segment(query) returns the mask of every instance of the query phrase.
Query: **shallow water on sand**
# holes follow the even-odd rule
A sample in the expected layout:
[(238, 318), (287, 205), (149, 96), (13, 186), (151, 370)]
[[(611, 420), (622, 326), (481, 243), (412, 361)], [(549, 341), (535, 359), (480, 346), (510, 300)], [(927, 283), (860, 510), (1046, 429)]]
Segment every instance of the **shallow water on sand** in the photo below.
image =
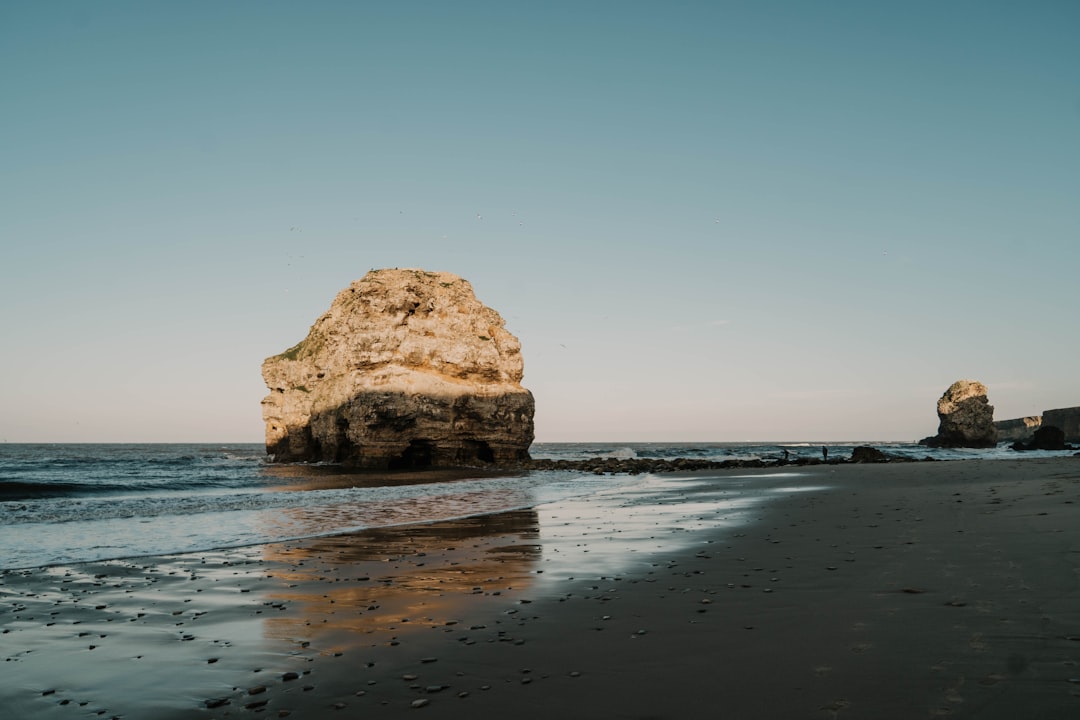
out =
[[(0, 626), (5, 637), (5, 684), (0, 699), (18, 717), (65, 718), (76, 708), (105, 716), (183, 718), (220, 696), (234, 696), (230, 707), (260, 703), (259, 697), (244, 695), (245, 688), (272, 685), (295, 691), (285, 674), (310, 672), (312, 660), (347, 657), (359, 673), (403, 654), (422, 657), (426, 644), (453, 629), (462, 641), (517, 642), (514, 619), (533, 601), (558, 596), (571, 580), (615, 580), (627, 573), (674, 568), (673, 555), (687, 547), (710, 548), (700, 531), (734, 529), (752, 521), (763, 504), (794, 490), (819, 489), (824, 475), (809, 469), (795, 473), (758, 472), (726, 476), (672, 475), (639, 477), (580, 496), (563, 497), (528, 508), (435, 523), (373, 528), (350, 534), (168, 557), (116, 560), (0, 573)], [(471, 619), (495, 609), (506, 625), (470, 625)]]
[[(0, 444), (0, 569), (33, 567), (117, 558), (209, 550), (499, 512), (636, 486), (640, 479), (623, 476), (600, 476), (567, 471), (518, 473), (511, 475), (477, 472), (366, 473), (325, 465), (274, 465), (267, 462), (262, 444), (207, 445), (201, 444), (116, 445)], [(530, 449), (535, 458), (580, 460), (601, 457), (633, 458), (766, 459), (820, 457), (821, 447), (818, 443), (737, 444), (733, 443), (537, 443)], [(876, 443), (885, 452), (914, 457), (997, 459), (1016, 456), (1004, 448), (985, 450), (931, 450), (907, 443)], [(830, 444), (830, 459), (849, 456), (854, 443)]]
[(261, 444), (217, 447), (186, 445), (0, 445), (0, 568), (26, 568), (76, 562), (246, 546), (275, 541), (500, 512), (584, 494), (626, 483), (629, 479), (554, 472), (502, 475), (481, 472), (365, 473), (332, 466), (267, 464)]

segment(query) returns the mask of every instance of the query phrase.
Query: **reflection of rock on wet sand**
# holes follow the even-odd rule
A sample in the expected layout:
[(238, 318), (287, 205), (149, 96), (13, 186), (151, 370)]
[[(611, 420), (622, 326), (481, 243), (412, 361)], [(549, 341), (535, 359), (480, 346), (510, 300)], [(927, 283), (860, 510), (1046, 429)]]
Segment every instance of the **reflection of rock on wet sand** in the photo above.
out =
[(281, 484), (265, 488), (269, 492), (285, 492), (291, 495), (283, 507), (272, 505), (260, 512), (255, 520), (260, 535), (269, 538), (301, 538), (333, 533), (357, 532), (361, 529), (417, 524), (500, 512), (508, 508), (524, 508), (535, 504), (535, 496), (528, 485), (518, 486), (515, 482), (519, 476), (470, 470), (436, 470), (424, 472), (378, 473), (323, 466), (288, 465), (266, 468), (265, 475)]
[(306, 541), (300, 547), (284, 544), (265, 546), (263, 559), (281, 566), (270, 571), (282, 584), (282, 590), (267, 594), (267, 605), (286, 612), (265, 618), (264, 631), (266, 637), (313, 644), (320, 653), (333, 653), (348, 647), (384, 645), (412, 632), (454, 627), (467, 604), (474, 609), (478, 596), (496, 597), (511, 589), (516, 592), (531, 587), (540, 557), (538, 518), (534, 510), (522, 510), (435, 524), (387, 528)]

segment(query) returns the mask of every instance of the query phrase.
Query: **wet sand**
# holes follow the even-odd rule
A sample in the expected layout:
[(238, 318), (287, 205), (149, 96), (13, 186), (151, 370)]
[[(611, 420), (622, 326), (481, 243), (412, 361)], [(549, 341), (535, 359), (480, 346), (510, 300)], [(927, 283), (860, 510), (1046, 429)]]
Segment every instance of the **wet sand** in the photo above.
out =
[(408, 717), (551, 718), (1080, 718), (1080, 458), (820, 466), (788, 472), (711, 471), (649, 478), (622, 492), (479, 518), (225, 551), (8, 572), (0, 575), (0, 707), (5, 718), (329, 718)]

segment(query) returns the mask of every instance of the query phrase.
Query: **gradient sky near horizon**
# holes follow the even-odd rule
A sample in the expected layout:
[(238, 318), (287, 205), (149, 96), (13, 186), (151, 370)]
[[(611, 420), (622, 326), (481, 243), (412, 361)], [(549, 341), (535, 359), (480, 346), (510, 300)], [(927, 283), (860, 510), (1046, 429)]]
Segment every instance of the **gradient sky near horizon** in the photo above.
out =
[(373, 267), (417, 267), (461, 274), (522, 342), (539, 441), (912, 440), (936, 431), (935, 401), (955, 379), (984, 381), (999, 420), (1080, 403), (1080, 337), (1076, 324), (1080, 252), (1080, 3), (1070, 1), (758, 2), (7, 2), (0, 5), (0, 379), (0, 442), (260, 442), (261, 360), (296, 344), (341, 289)]

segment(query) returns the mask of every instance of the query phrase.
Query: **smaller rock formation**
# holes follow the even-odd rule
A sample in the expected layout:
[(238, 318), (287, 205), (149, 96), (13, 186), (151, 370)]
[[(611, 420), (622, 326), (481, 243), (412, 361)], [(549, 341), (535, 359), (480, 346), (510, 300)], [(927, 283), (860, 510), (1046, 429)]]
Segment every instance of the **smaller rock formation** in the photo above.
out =
[(939, 419), (939, 427), (937, 435), (922, 439), (919, 444), (931, 447), (948, 447), (987, 448), (997, 446), (997, 431), (993, 422), (993, 407), (988, 403), (987, 388), (981, 382), (966, 380), (958, 380), (949, 387), (937, 403), (937, 412)]
[(1065, 432), (1056, 426), (1045, 425), (1036, 430), (1030, 443), (1016, 442), (1011, 445), (1011, 449), (1018, 451), (1043, 450), (1049, 450), (1053, 451), (1074, 449), (1065, 443)]
[(889, 462), (890, 457), (879, 449), (869, 446), (855, 446), (852, 451), (850, 462), (855, 463), (882, 463)]

